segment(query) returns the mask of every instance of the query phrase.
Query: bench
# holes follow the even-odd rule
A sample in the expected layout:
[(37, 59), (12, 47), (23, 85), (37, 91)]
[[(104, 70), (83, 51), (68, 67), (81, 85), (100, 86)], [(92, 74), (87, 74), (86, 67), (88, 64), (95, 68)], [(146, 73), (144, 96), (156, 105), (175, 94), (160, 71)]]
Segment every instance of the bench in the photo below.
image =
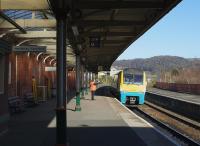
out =
[(24, 99), (25, 105), (28, 107), (37, 105), (36, 104), (32, 93), (27, 93), (28, 94), (25, 94)]
[(24, 101), (22, 100), (23, 99), (18, 96), (14, 96), (12, 97), (8, 97), (8, 102), (9, 108), (11, 113), (15, 113), (24, 111)]

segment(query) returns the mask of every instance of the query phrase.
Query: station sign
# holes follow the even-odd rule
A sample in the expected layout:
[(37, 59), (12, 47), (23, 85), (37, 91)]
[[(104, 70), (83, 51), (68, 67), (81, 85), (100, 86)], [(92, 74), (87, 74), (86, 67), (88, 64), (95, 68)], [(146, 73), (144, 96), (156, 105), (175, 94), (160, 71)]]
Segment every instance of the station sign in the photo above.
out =
[(99, 48), (100, 48), (101, 38), (100, 36), (91, 36), (90, 38), (89, 36), (90, 42), (90, 47)]
[(46, 46), (14, 46), (12, 49), (12, 51), (17, 52), (46, 52)]

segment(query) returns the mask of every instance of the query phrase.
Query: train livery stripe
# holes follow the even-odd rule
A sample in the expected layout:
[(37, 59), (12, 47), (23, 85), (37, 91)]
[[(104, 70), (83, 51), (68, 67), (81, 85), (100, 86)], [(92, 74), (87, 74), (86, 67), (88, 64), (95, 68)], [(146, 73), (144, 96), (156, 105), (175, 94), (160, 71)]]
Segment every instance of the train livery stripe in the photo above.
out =
[(126, 102), (126, 100), (127, 96), (131, 96), (138, 97), (138, 99), (137, 99), (139, 104), (144, 104), (144, 99), (145, 93), (143, 92), (122, 92), (124, 91), (120, 92), (121, 100), (121, 101), (124, 105)]

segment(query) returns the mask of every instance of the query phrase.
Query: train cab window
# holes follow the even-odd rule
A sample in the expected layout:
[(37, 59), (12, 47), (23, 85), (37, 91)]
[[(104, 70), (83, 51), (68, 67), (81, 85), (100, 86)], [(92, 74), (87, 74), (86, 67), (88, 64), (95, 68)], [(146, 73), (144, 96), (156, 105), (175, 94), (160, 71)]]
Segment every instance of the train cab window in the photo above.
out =
[(134, 78), (133, 74), (124, 74), (124, 82), (125, 84), (129, 84), (134, 83)]
[(4, 70), (5, 66), (5, 60), (4, 56), (1, 56), (0, 54), (0, 94), (3, 94), (4, 92), (4, 74), (5, 68)]
[(124, 83), (127, 84), (143, 84), (143, 75), (137, 74), (124, 74)]
[(134, 83), (138, 84), (142, 84), (143, 82), (143, 75), (134, 75)]

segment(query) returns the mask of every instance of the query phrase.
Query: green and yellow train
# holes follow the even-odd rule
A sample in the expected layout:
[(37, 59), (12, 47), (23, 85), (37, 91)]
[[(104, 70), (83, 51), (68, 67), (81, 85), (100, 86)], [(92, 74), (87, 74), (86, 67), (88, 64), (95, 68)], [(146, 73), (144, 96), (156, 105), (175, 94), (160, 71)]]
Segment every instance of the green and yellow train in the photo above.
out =
[(147, 84), (146, 75), (144, 71), (140, 71), (133, 69), (124, 69), (124, 70), (119, 72), (117, 82), (117, 87), (120, 93), (120, 99), (121, 103), (126, 104), (144, 104), (146, 88)]

